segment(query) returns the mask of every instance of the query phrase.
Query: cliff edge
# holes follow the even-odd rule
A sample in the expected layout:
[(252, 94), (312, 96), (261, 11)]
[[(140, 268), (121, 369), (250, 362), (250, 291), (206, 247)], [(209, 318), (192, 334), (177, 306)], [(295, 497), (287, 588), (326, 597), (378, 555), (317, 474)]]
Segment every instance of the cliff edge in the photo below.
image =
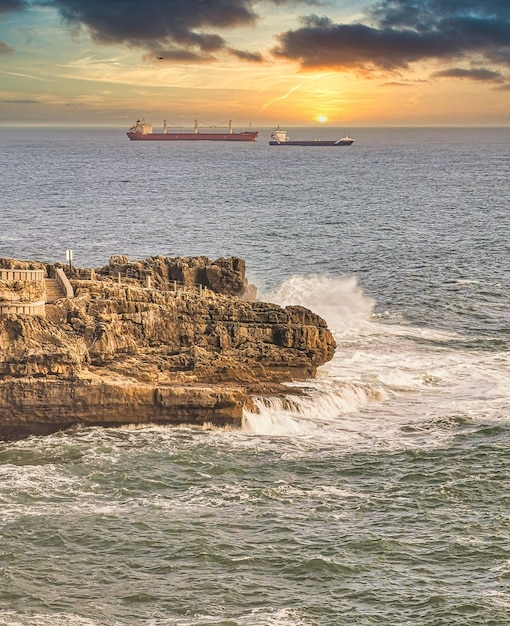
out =
[[(314, 377), (318, 367), (332, 358), (336, 343), (322, 318), (301, 306), (283, 307), (254, 300), (256, 289), (246, 281), (244, 260), (235, 258), (210, 260), (205, 257), (170, 258), (160, 256), (133, 262), (122, 256), (116, 256), (103, 268), (64, 268), (74, 291), (74, 298), (60, 298), (45, 306), (44, 315), (0, 314), (0, 439), (12, 439), (34, 434), (46, 434), (78, 424), (95, 425), (142, 424), (146, 423), (240, 425), (243, 409), (254, 395), (273, 395), (289, 392), (282, 383)], [(50, 277), (60, 265), (0, 259), (0, 267), (25, 267), (41, 269)], [(24, 287), (18, 280), (15, 289), (22, 294)], [(37, 287), (31, 284), (29, 290), (41, 297)], [(4, 292), (13, 287), (3, 283)]]

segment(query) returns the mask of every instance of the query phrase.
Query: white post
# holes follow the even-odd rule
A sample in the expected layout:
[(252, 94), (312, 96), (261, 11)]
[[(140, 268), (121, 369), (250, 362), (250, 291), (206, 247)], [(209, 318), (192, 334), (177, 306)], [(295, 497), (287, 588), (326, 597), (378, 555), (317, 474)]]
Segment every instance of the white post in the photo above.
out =
[(70, 272), (72, 268), (73, 253), (72, 249), (68, 249), (67, 251), (66, 249), (66, 260), (68, 261), (69, 267)]

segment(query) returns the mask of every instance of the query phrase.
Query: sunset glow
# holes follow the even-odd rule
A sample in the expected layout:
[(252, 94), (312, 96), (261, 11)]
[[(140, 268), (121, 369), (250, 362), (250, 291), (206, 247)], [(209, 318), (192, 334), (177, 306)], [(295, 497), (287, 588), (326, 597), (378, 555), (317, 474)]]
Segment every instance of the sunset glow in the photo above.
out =
[(315, 122), (348, 125), (509, 125), (510, 115), (510, 9), (507, 0), (494, 0), (486, 10), (483, 3), (445, 3), (438, 0), (422, 0), (418, 17), (413, 0), (357, 0), (347, 3), (336, 0), (321, 6), (290, 1), (216, 0), (203, 1), (147, 0), (142, 11), (134, 0), (106, 4), (103, 0), (49, 0), (43, 8), (35, 1), (0, 0), (0, 124), (61, 124), (128, 125), (142, 115), (157, 124), (168, 118), (180, 124), (192, 124), (195, 117), (215, 124), (232, 118), (236, 125), (310, 124), (310, 111), (322, 111), (314, 117)]

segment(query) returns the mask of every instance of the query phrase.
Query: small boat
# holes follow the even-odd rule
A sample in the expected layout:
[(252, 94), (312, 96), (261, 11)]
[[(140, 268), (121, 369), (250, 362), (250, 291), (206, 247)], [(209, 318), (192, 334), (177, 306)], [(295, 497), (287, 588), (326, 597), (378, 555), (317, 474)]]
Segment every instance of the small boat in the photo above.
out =
[(290, 140), (285, 130), (281, 130), (279, 127), (270, 134), (269, 145), (278, 145), (301, 146), (350, 146), (355, 140), (347, 136), (341, 138), (337, 140), (324, 140), (320, 139), (308, 140)]
[(202, 132), (199, 128), (198, 121), (195, 120), (194, 128), (194, 132), (169, 132), (167, 122), (164, 120), (162, 133), (155, 133), (151, 124), (146, 123), (144, 120), (137, 120), (127, 134), (130, 140), (135, 141), (154, 140), (158, 141), (162, 140), (171, 141), (194, 141), (199, 140), (222, 141), (255, 141), (258, 135), (258, 131), (249, 131), (233, 132), (232, 121), (228, 122), (227, 132)]

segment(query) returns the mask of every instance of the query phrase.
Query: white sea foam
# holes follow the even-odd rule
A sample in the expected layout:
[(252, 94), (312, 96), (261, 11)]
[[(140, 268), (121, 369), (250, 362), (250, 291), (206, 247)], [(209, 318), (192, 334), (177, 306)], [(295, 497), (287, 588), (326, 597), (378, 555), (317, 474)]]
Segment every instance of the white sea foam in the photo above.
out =
[(261, 299), (278, 304), (281, 306), (298, 305), (308, 308), (324, 318), (332, 329), (338, 331), (353, 327), (359, 322), (368, 320), (372, 314), (375, 302), (363, 294), (354, 276), (337, 278), (316, 275), (307, 277), (295, 276), (285, 281), (278, 290), (271, 293), (261, 294)]
[[(243, 431), (251, 435), (286, 436), (317, 440), (323, 438), (345, 445), (413, 447), (417, 445), (441, 445), (452, 435), (451, 430), (419, 429), (418, 424), (440, 423), (452, 415), (465, 415), (467, 419), (496, 421), (509, 419), (510, 387), (509, 354), (458, 348), (463, 338), (455, 333), (385, 322), (372, 315), (374, 302), (365, 296), (353, 277), (336, 278), (315, 276), (304, 278), (295, 276), (267, 298), (281, 305), (298, 304), (309, 308), (325, 318), (338, 343), (334, 358), (319, 369), (317, 378), (303, 386), (305, 393), (292, 395), (294, 385), (289, 386), (289, 398), (256, 399), (256, 412), (244, 412)], [(412, 426), (419, 436), (410, 436), (406, 426)]]
[[(229, 618), (225, 616), (221, 618), (221, 623), (237, 624), (239, 626), (311, 626), (314, 622), (307, 619), (298, 611), (288, 608), (284, 608), (272, 610), (268, 608), (262, 609), (255, 609), (249, 613), (233, 618)], [(202, 615), (196, 615), (190, 622), (189, 618), (172, 618), (170, 622), (164, 619), (150, 620), (146, 626), (189, 626), (193, 626), (198, 623), (203, 625), (219, 623), (218, 616)]]
[(0, 625), (5, 626), (36, 626), (100, 626), (102, 623), (95, 620), (84, 618), (74, 614), (68, 613), (56, 613), (52, 612), (48, 614), (38, 613), (23, 614), (10, 610), (0, 610)]

